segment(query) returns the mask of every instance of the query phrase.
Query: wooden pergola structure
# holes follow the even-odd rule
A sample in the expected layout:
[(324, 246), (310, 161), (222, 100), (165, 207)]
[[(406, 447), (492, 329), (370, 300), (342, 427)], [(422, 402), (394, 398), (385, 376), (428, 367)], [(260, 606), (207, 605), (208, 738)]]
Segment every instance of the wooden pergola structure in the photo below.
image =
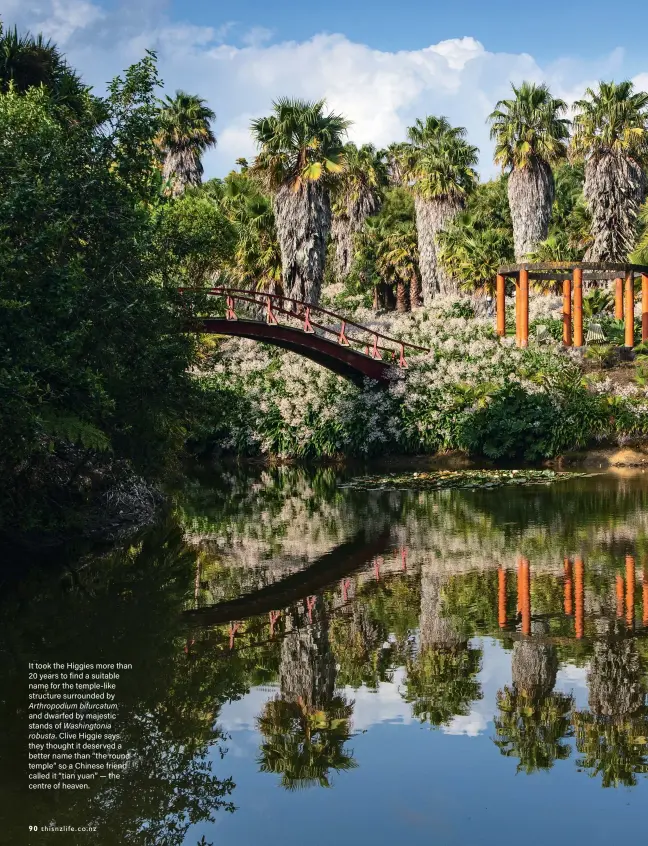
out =
[(635, 277), (641, 277), (642, 304), (641, 313), (641, 341), (648, 341), (648, 266), (616, 263), (556, 262), (542, 263), (524, 263), (502, 267), (498, 270), (496, 299), (497, 305), (496, 329), (499, 336), (506, 336), (505, 303), (506, 278), (513, 279), (515, 284), (516, 328), (516, 342), (519, 347), (527, 347), (529, 335), (529, 283), (536, 281), (563, 282), (563, 345), (568, 346), (582, 347), (584, 343), (583, 324), (583, 283), (595, 284), (611, 281), (615, 281), (615, 318), (625, 321), (625, 347), (635, 346), (634, 327), (634, 301)]

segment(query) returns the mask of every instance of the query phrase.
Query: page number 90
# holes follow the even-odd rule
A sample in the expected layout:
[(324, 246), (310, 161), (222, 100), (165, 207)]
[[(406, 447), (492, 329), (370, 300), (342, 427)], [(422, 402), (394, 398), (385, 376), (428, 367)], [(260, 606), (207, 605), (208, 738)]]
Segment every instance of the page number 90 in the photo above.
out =
[(29, 831), (38, 831), (38, 826), (31, 826), (31, 825), (27, 828), (29, 828)]

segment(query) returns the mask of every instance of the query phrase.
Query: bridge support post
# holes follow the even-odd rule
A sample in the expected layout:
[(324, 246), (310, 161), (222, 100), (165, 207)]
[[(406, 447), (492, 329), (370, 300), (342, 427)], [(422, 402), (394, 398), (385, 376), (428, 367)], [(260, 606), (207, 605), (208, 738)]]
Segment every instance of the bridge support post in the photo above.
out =
[(641, 310), (642, 314), (641, 325), (642, 326), (641, 333), (641, 338), (642, 342), (648, 341), (648, 273), (643, 273), (641, 277), (642, 281), (642, 295), (641, 300), (642, 306)]

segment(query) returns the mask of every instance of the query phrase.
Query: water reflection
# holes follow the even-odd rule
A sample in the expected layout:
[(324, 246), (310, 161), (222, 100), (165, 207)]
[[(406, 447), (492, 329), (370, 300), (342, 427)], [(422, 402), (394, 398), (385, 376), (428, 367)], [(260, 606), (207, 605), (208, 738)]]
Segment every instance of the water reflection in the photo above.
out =
[[(4, 584), (0, 596), (0, 803), (11, 842), (21, 843), (29, 821), (98, 826), (98, 834), (78, 834), (72, 843), (190, 846), (217, 841), (210, 820), (235, 842), (260, 842), (264, 818), (249, 797), (306, 788), (309, 797), (327, 794), (337, 803), (356, 785), (372, 783), (367, 743), (388, 744), (376, 727), (397, 724), (402, 732), (422, 731), (418, 744), (434, 753), (443, 737), (456, 744), (444, 748), (446, 771), (462, 732), (472, 737), (472, 753), (487, 772), (532, 774), (542, 770), (588, 788), (631, 786), (641, 792), (641, 776), (647, 772), (648, 488), (643, 475), (593, 477), (546, 487), (494, 491), (395, 492), (340, 489), (340, 471), (279, 468), (195, 477), (160, 527), (110, 551), (68, 550), (62, 559)], [(119, 689), (119, 733), (133, 754), (124, 781), (76, 795), (30, 791), (14, 774), (25, 771), (25, 664), (30, 660), (98, 661), (131, 661), (138, 669)], [(234, 836), (247, 819), (258, 820), (245, 838)], [(382, 746), (382, 754), (398, 760), (399, 748)], [(404, 766), (415, 766), (411, 747)], [(523, 778), (531, 792), (539, 780)], [(378, 828), (371, 839), (383, 843)]]

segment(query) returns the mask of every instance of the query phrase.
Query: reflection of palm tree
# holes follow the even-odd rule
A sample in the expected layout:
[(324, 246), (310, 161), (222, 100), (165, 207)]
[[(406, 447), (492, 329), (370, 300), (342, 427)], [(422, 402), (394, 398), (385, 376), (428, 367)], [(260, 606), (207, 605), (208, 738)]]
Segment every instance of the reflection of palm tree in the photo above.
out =
[(577, 765), (589, 771), (592, 777), (601, 775), (603, 787), (618, 786), (635, 786), (637, 773), (648, 773), (648, 759), (646, 741), (648, 727), (645, 713), (640, 715), (614, 720), (586, 711), (574, 713), (574, 722), (577, 748), (582, 757), (577, 760)]
[(553, 693), (541, 698), (535, 698), (527, 691), (518, 689), (514, 686), (498, 691), (497, 700), (499, 715), (494, 721), (496, 732), (495, 743), (504, 756), (519, 758), (518, 769), (530, 773), (540, 769), (551, 769), (554, 761), (568, 758), (571, 750), (568, 744), (562, 742), (563, 738), (571, 735), (570, 716), (573, 700), (571, 696), (560, 693)]
[(421, 573), (420, 644), (418, 653), (414, 659), (407, 662), (406, 701), (413, 703), (413, 714), (422, 720), (434, 726), (447, 725), (453, 716), (468, 715), (472, 701), (482, 698), (481, 687), (476, 677), (481, 667), (481, 650), (469, 646), (466, 637), (457, 629), (453, 620), (443, 614), (443, 577), (431, 567), (423, 566)]
[[(570, 746), (562, 742), (563, 737), (571, 736), (570, 714), (573, 704), (572, 696), (553, 691), (556, 681), (558, 666), (556, 647), (531, 640), (515, 642), (512, 660), (512, 686), (498, 691), (497, 700), (499, 715), (494, 721), (496, 733), (495, 743), (504, 756), (519, 758), (518, 769), (530, 773), (540, 769), (551, 769), (554, 761), (568, 758), (571, 751)], [(534, 621), (531, 628), (535, 634), (546, 634), (546, 624)]]
[(268, 702), (257, 721), (264, 738), (258, 763), (262, 772), (282, 773), (281, 785), (290, 790), (315, 784), (326, 787), (330, 786), (328, 770), (343, 771), (356, 767), (352, 754), (345, 752), (344, 745), (351, 737), (350, 721), (354, 704), (335, 694), (336, 669), (329, 641), (329, 626), (322, 599), (318, 597), (307, 618), (303, 604), (291, 610), (286, 619), (286, 632), (281, 648), (280, 683), (281, 695)]
[(636, 784), (636, 773), (648, 773), (648, 758), (646, 746), (648, 723), (645, 705), (645, 690), (642, 683), (640, 662), (636, 640), (606, 640), (596, 643), (588, 677), (590, 710), (574, 713), (577, 749), (583, 757), (578, 760), (578, 765), (590, 771), (592, 777), (601, 775), (603, 787)]
[(350, 738), (350, 719), (354, 705), (340, 696), (334, 696), (322, 710), (309, 707), (302, 699), (291, 701), (278, 697), (268, 702), (258, 721), (259, 728), (266, 739), (262, 745), (258, 763), (262, 772), (281, 773), (281, 786), (291, 790), (318, 784), (323, 787), (330, 787), (329, 771), (342, 772), (358, 766), (350, 753), (345, 751), (344, 745)]

